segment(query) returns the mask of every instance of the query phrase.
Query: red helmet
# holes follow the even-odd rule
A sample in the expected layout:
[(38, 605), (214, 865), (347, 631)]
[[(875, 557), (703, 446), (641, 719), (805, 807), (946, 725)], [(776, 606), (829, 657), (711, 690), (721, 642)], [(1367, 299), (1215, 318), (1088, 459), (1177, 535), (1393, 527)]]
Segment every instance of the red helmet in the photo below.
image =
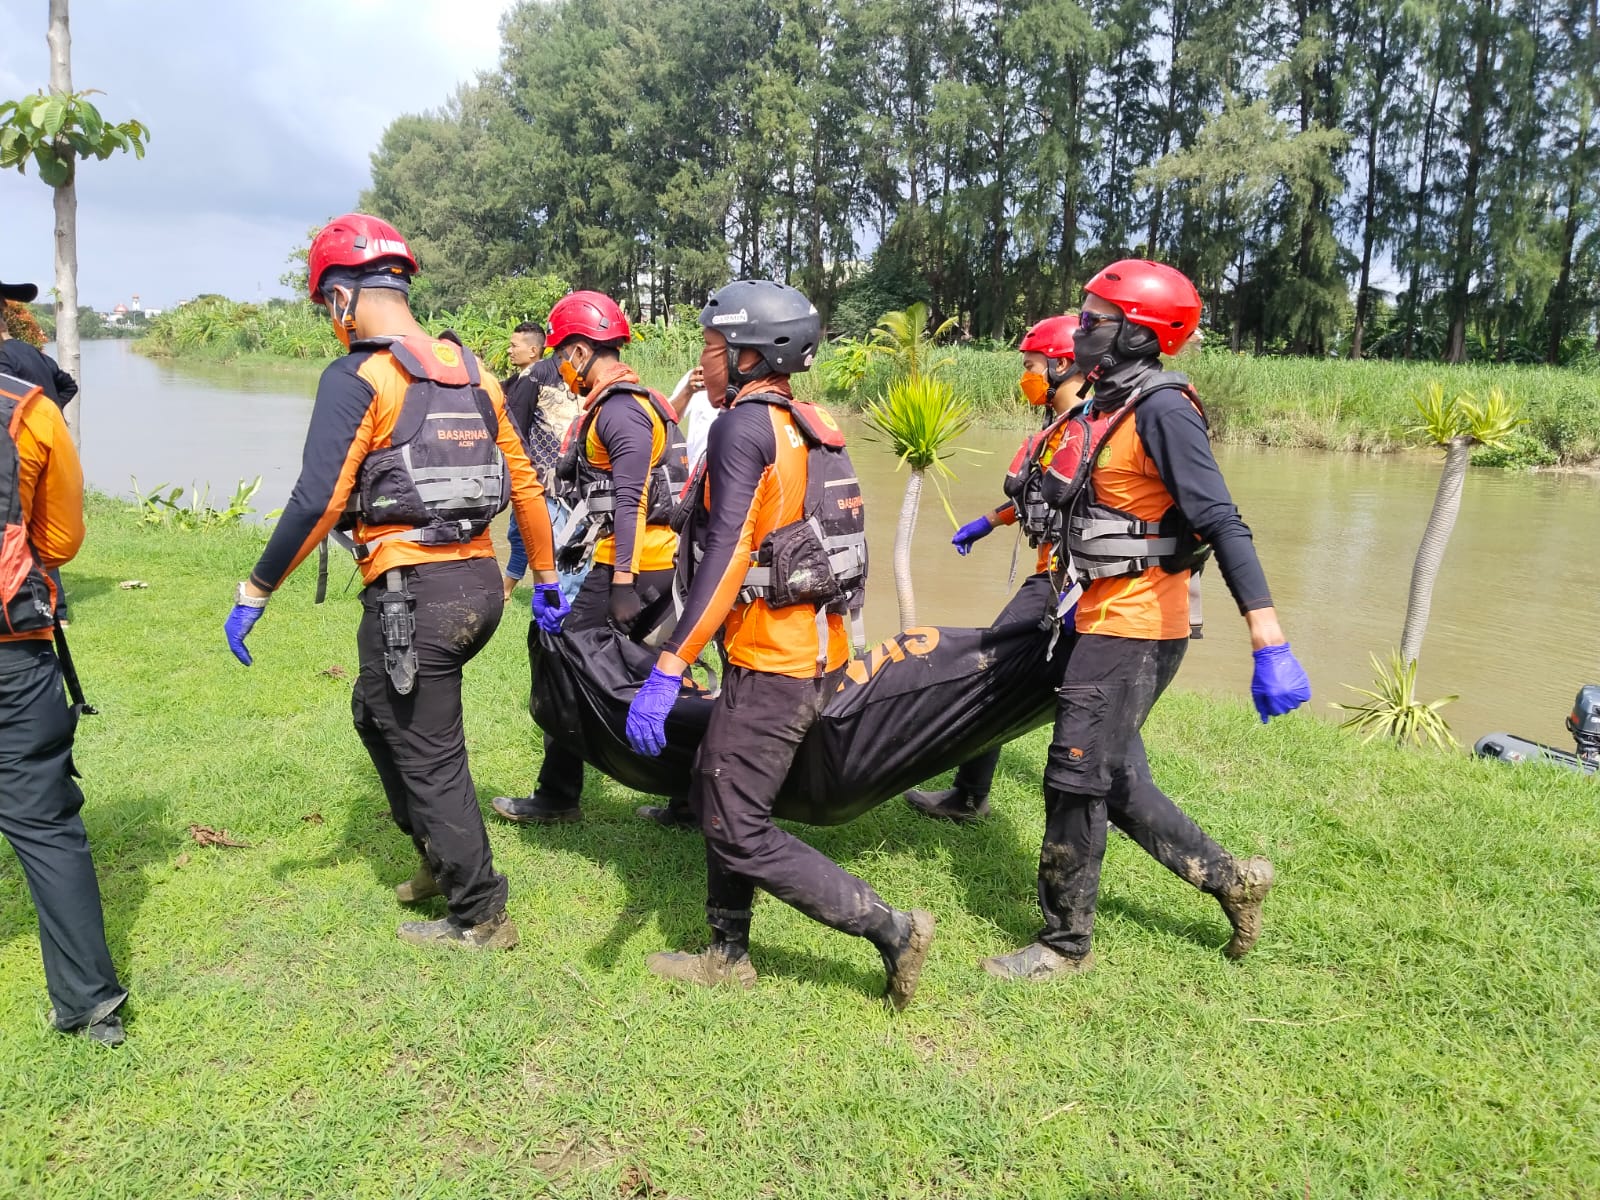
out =
[(359, 268), (383, 259), (398, 259), (404, 263), (409, 274), (417, 274), (419, 269), (411, 249), (396, 229), (386, 221), (363, 213), (349, 213), (332, 220), (319, 231), (308, 251), (308, 282), (311, 301), (321, 304), (324, 300), (320, 284), (324, 273), (332, 268)]
[(1075, 313), (1044, 318), (1030, 328), (1022, 340), (1020, 347), (1021, 352), (1038, 352), (1050, 358), (1073, 360), (1075, 356), (1073, 336), (1079, 325), (1079, 319)]
[(1187, 277), (1172, 267), (1152, 261), (1129, 259), (1112, 263), (1093, 277), (1085, 287), (1085, 291), (1117, 306), (1128, 321), (1148, 327), (1156, 334), (1162, 354), (1176, 354), (1198, 327), (1203, 307), (1197, 290)]
[(598, 344), (623, 343), (631, 340), (631, 329), (626, 317), (615, 301), (601, 293), (593, 291), (577, 291), (566, 295), (553, 306), (548, 317), (548, 344), (557, 348), (570, 337), (581, 337)]

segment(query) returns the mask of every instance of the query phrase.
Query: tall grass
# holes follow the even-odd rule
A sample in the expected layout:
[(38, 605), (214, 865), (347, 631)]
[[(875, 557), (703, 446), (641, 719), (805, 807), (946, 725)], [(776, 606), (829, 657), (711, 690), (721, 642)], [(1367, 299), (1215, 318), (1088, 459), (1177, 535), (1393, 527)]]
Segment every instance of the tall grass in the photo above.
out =
[[(1225, 442), (1382, 453), (1418, 444), (1411, 432), (1415, 398), (1435, 381), (1452, 391), (1485, 395), (1496, 387), (1523, 404), (1528, 423), (1508, 451), (1478, 459), (1488, 465), (1574, 464), (1600, 459), (1600, 373), (1580, 369), (1514, 365), (1465, 365), (1256, 357), (1217, 351), (1185, 356), (1172, 364), (1194, 378), (1216, 437)], [(226, 360), (249, 354), (319, 361), (342, 352), (322, 311), (306, 303), (259, 306), (206, 297), (157, 317), (138, 348), (155, 356), (190, 355)], [(1034, 419), (1017, 392), (1021, 358), (1014, 352), (961, 346), (950, 350), (953, 361), (940, 374), (985, 424), (1029, 425)], [(667, 391), (696, 360), (699, 348), (691, 316), (681, 313), (673, 326), (643, 325), (625, 355), (648, 384)], [(426, 318), (430, 330), (455, 327), (496, 373), (505, 373), (504, 340), (521, 317), (497, 298)], [(825, 344), (814, 369), (794, 379), (800, 397), (858, 409), (885, 391), (895, 368), (887, 356), (873, 357), (851, 387), (831, 382), (826, 366), (835, 349)]]

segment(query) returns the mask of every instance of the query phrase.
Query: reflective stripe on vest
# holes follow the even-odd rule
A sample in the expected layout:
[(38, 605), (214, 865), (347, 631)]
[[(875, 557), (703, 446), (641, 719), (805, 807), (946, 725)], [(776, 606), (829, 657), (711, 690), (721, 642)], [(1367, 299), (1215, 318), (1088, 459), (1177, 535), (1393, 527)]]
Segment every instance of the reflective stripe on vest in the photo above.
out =
[(39, 386), (0, 372), (0, 448), (0, 519), (3, 523), (3, 533), (0, 537), (0, 632), (10, 635), (41, 631), (53, 626), (54, 592), (30, 543), (21, 504), (20, 457), (16, 440), (27, 407), (45, 395)]

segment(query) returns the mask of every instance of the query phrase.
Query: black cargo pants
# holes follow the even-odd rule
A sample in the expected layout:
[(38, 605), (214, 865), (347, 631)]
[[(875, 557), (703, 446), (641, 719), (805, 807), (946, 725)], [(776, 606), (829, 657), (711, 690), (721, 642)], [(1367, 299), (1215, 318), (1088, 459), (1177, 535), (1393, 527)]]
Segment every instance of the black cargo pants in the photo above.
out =
[(451, 915), (467, 924), (479, 924), (503, 911), (509, 893), (506, 878), (496, 872), (467, 757), (461, 693), (463, 668), (489, 640), (501, 620), (503, 602), (498, 564), (493, 557), (431, 563), (403, 568), (415, 605), (417, 675), (412, 691), (403, 697), (392, 689), (384, 664), (384, 647), (378, 596), (386, 589), (382, 579), (364, 589), (357, 641), (360, 669), (351, 703), (355, 726), (379, 774), (397, 827), (410, 836), (446, 897)]
[(98, 882), (80, 811), (85, 799), (74, 777), (72, 754), (76, 717), (64, 695), (60, 665), (49, 641), (0, 642), (0, 830), (20, 860), (37, 912), (46, 984), (60, 1030), (76, 1029), (104, 1018), (126, 1000), (107, 947)]
[[(1034, 620), (1043, 620), (1048, 613), (1053, 613), (1059, 595), (1047, 574), (1039, 573), (1027, 578), (992, 623), (994, 627)], [(998, 746), (962, 764), (955, 773), (954, 786), (970, 796), (985, 797), (989, 794), (1003, 748)]]
[[(577, 808), (580, 803), (584, 780), (584, 760), (564, 748), (546, 733), (543, 739), (543, 760), (539, 771), (536, 795), (558, 808)], [(605, 628), (608, 622), (609, 595), (615, 570), (611, 565), (596, 563), (590, 569), (572, 603), (571, 611), (563, 624), (563, 632)], [(654, 592), (657, 598), (646, 604), (640, 625), (648, 629), (664, 615), (671, 604), (674, 570), (645, 571), (636, 575), (634, 585), (642, 601), (645, 595)], [(530, 663), (539, 659), (537, 623), (529, 627)]]
[(1187, 647), (1187, 639), (1147, 640), (1088, 634), (1078, 637), (1067, 666), (1045, 773), (1046, 822), (1038, 879), (1038, 897), (1045, 924), (1037, 940), (1063, 954), (1080, 957), (1089, 951), (1109, 819), (1166, 868), (1203, 892), (1214, 894), (1232, 883), (1233, 859), (1154, 784), (1140, 733), (1144, 721), (1177, 672)]
[(695, 759), (689, 803), (699, 818), (706, 845), (708, 922), (718, 940), (746, 941), (756, 886), (827, 926), (884, 945), (894, 937), (893, 911), (869, 885), (772, 822), (773, 804), (800, 744), (836, 688), (837, 674), (821, 679), (797, 679), (734, 666), (728, 670)]

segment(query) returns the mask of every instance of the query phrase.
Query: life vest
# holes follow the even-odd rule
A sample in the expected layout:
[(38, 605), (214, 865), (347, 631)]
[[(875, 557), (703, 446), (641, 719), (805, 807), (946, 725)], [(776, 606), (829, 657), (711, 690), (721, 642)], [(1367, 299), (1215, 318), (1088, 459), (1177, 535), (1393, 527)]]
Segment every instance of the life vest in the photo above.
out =
[[(849, 618), (853, 646), (859, 651), (865, 647), (864, 607), (868, 569), (864, 500), (842, 431), (825, 410), (777, 393), (753, 393), (742, 398), (739, 403), (764, 403), (787, 410), (806, 445), (807, 479), (802, 518), (769, 532), (756, 549), (737, 598), (743, 604), (762, 599), (771, 609), (803, 604), (815, 606), (818, 635), (819, 673), (826, 669), (829, 642), (827, 620), (831, 613)], [(705, 554), (707, 464), (702, 457), (685, 489), (672, 523), (690, 553), (679, 553), (674, 593), (681, 613), (696, 567)]]
[(1156, 566), (1170, 573), (1198, 569), (1210, 555), (1211, 547), (1201, 540), (1175, 502), (1156, 520), (1143, 519), (1098, 501), (1093, 484), (1093, 471), (1101, 452), (1115, 432), (1134, 415), (1139, 405), (1158, 391), (1178, 389), (1205, 420), (1204, 409), (1188, 378), (1178, 372), (1161, 372), (1153, 375), (1095, 432), (1083, 409), (1068, 415), (1069, 427), (1062, 441), (1062, 449), (1076, 449), (1069, 476), (1061, 468), (1060, 453), (1051, 468), (1066, 484), (1057, 504), (1064, 517), (1061, 560), (1078, 582), (1138, 575)]
[(363, 339), (355, 348), (387, 351), (410, 381), (388, 446), (366, 455), (339, 528), (348, 530), (360, 522), (369, 525), (409, 525), (412, 530), (390, 534), (350, 547), (358, 561), (369, 556), (374, 546), (386, 541), (413, 541), (426, 545), (465, 543), (479, 536), (510, 502), (510, 477), (496, 439), (500, 422), (488, 392), (482, 388), (478, 364), (470, 352), (452, 343), (415, 336)]
[(556, 553), (570, 562), (581, 549), (586, 557), (596, 542), (614, 531), (615, 489), (612, 471), (592, 464), (587, 455), (587, 439), (603, 405), (618, 395), (642, 397), (663, 425), (665, 434), (663, 448), (647, 477), (646, 524), (655, 525), (669, 524), (688, 479), (687, 445), (672, 409), (659, 394), (641, 384), (620, 382), (606, 388), (569, 427), (556, 468), (556, 496), (571, 507), (572, 511)]
[(1015, 506), (1018, 524), (1029, 546), (1036, 549), (1042, 545), (1059, 541), (1062, 518), (1061, 512), (1047, 503), (1043, 496), (1043, 484), (1047, 461), (1041, 461), (1041, 455), (1054, 437), (1063, 430), (1074, 413), (1076, 408), (1055, 418), (1040, 432), (1030, 436), (1019, 449), (1008, 470), (1004, 486), (1005, 493)]
[(20, 458), (16, 439), (28, 404), (44, 396), (42, 388), (7, 374), (0, 373), (0, 427), (6, 431), (0, 446), (0, 518), (3, 522), (3, 538), (0, 542), (0, 630), (9, 635), (41, 631), (53, 626), (55, 592), (32, 548), (22, 509), (20, 482)]

